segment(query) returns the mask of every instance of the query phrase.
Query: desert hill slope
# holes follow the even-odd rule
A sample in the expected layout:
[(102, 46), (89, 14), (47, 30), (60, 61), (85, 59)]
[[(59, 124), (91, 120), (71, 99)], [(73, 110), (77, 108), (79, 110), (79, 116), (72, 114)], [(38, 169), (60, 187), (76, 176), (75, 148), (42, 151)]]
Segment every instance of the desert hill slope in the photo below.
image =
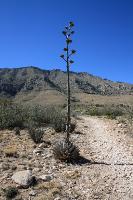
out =
[[(47, 101), (51, 95), (54, 100), (62, 100), (66, 98), (67, 84), (67, 76), (66, 72), (59, 70), (45, 70), (34, 67), (30, 67), (14, 68), (11, 69), (3, 68), (0, 69), (0, 97), (14, 97), (17, 99), (21, 99), (27, 101), (35, 98), (35, 102), (39, 100), (37, 99), (46, 98)], [(71, 88), (71, 92), (73, 97), (78, 93), (84, 94), (107, 95), (133, 95), (133, 84), (123, 83), (119, 82), (115, 82), (105, 79), (100, 78), (87, 73), (81, 73), (71, 72), (70, 75)]]

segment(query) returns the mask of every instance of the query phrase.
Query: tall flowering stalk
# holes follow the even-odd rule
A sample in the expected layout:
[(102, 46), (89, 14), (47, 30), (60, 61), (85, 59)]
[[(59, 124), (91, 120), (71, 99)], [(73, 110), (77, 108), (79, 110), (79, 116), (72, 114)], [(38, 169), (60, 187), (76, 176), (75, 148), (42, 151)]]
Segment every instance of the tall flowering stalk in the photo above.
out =
[(70, 46), (72, 42), (72, 39), (71, 38), (74, 33), (73, 29), (74, 25), (74, 23), (73, 22), (69, 22), (69, 25), (65, 27), (64, 31), (62, 31), (63, 35), (65, 36), (66, 44), (64, 50), (63, 48), (64, 52), (65, 53), (60, 56), (66, 63), (67, 71), (67, 118), (66, 131), (67, 135), (66, 138), (67, 142), (69, 142), (70, 134), (71, 118), (71, 100), (70, 95), (71, 97), (70, 84), (70, 65), (74, 63), (74, 62), (75, 61), (71, 60), (71, 56), (76, 53), (76, 50), (70, 49)]

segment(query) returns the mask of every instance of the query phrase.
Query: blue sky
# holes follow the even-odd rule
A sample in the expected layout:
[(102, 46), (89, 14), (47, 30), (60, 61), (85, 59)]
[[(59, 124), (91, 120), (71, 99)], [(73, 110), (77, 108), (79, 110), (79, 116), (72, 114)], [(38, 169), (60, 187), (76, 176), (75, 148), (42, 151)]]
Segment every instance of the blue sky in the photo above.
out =
[(57, 68), (65, 70), (65, 63), (61, 60), (59, 56), (62, 52), (64, 45), (64, 38), (61, 32), (66, 24), (72, 20), (75, 24), (75, 34), (73, 38), (72, 48), (76, 49), (77, 53), (74, 57), (74, 63), (71, 68), (72, 71), (83, 71), (116, 81), (123, 81), (133, 83), (133, 4), (133, 0), (53, 0), (0, 0), (0, 68), (7, 67), (37, 66), (42, 68), (49, 69)]

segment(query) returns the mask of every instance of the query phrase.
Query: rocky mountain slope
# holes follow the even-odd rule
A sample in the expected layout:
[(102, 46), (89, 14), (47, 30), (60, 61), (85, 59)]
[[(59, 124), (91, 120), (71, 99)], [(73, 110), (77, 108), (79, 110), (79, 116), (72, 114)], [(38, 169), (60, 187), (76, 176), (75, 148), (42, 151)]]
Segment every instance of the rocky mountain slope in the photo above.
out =
[[(66, 72), (59, 70), (43, 70), (36, 67), (32, 67), (15, 68), (11, 69), (3, 68), (0, 69), (0, 96), (13, 97), (17, 96), (19, 93), (19, 95), (28, 94), (34, 91), (41, 93), (43, 91), (51, 91), (58, 93), (56, 94), (64, 95), (66, 94), (67, 84), (67, 76)], [(81, 73), (72, 72), (70, 73), (71, 89), (72, 93), (86, 93), (90, 94), (109, 95), (128, 94), (133, 94), (133, 84), (130, 84), (118, 82), (113, 82), (109, 80), (100, 78), (87, 73)]]

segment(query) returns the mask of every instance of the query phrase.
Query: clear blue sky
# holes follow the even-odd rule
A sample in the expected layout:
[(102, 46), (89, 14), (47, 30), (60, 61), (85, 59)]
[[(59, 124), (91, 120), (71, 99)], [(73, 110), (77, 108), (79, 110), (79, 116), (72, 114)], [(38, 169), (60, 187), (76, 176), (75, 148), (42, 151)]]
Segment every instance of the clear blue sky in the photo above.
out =
[(47, 69), (58, 68), (65, 70), (65, 64), (59, 57), (64, 46), (64, 38), (61, 32), (65, 25), (72, 20), (75, 24), (75, 33), (72, 46), (77, 50), (77, 55), (74, 56), (75, 64), (73, 64), (71, 70), (74, 71), (86, 71), (92, 74), (117, 81), (124, 81), (133, 83), (133, 0), (57, 0), (0, 0), (0, 68), (8, 67), (36, 66)]

